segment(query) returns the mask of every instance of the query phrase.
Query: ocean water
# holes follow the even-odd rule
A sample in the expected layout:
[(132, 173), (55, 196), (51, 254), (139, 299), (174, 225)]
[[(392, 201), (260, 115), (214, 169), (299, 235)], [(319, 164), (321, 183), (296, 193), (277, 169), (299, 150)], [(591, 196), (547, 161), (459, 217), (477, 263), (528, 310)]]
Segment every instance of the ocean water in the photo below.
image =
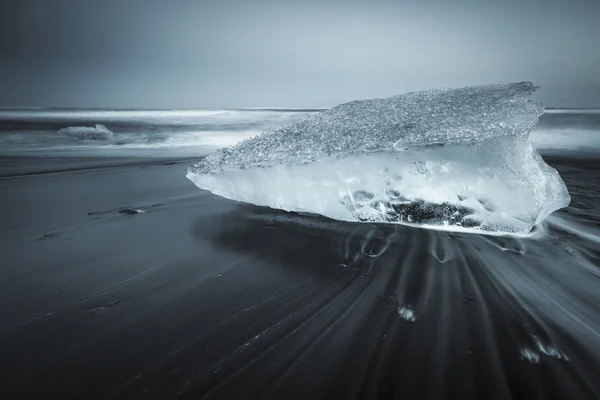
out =
[[(0, 152), (15, 154), (89, 154), (105, 156), (118, 155), (162, 155), (166, 152), (173, 155), (201, 155), (223, 146), (234, 144), (242, 140), (272, 129), (285, 123), (301, 119), (318, 110), (266, 109), (230, 110), (85, 110), (60, 109), (0, 109)], [(66, 134), (64, 129), (80, 127), (93, 127), (98, 124), (102, 124), (113, 133), (112, 138), (105, 140), (93, 139)]]
[[(252, 109), (236, 110), (232, 109), (198, 110), (88, 110), (66, 109), (0, 109), (0, 154), (55, 154), (74, 155), (91, 154), (105, 156), (116, 154), (137, 155), (162, 155), (166, 152), (175, 155), (202, 155), (221, 147), (234, 144), (245, 139), (268, 131), (286, 123), (300, 120), (313, 113), (320, 111), (316, 109)], [(591, 153), (600, 151), (600, 109), (549, 109), (540, 119), (538, 124), (531, 134), (531, 140), (542, 154)], [(103, 140), (76, 137), (65, 134), (61, 129), (86, 126), (92, 127), (100, 123), (113, 133), (112, 138)]]

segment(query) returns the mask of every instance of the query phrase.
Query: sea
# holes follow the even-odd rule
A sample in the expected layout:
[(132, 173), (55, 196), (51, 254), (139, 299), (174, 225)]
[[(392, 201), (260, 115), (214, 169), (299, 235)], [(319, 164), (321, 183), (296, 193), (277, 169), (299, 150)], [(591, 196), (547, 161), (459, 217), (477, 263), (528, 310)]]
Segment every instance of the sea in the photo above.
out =
[[(319, 109), (225, 109), (128, 110), (29, 108), (25, 109), (0, 109), (0, 154), (24, 154), (81, 155), (90, 154), (103, 156), (124, 155), (201, 155), (221, 147), (231, 145), (264, 132), (268, 132), (284, 124), (300, 120), (323, 110)], [(531, 139), (541, 153), (552, 154), (574, 153), (585, 154), (600, 151), (600, 109), (547, 109), (531, 135)], [(95, 127), (100, 124), (113, 133), (110, 138), (94, 138), (65, 134), (66, 128)]]
[[(256, 109), (230, 110), (226, 109), (208, 110), (145, 110), (33, 109), (1, 109), (0, 114), (0, 152), (5, 154), (84, 155), (97, 155), (101, 156), (124, 155), (132, 156), (141, 155), (201, 155), (221, 147), (231, 145), (250, 137), (269, 131), (283, 124), (301, 119), (320, 110), (308, 109)], [(70, 128), (85, 127), (94, 127), (99, 124), (113, 133), (111, 137), (94, 138), (84, 135), (69, 135), (64, 132)]]

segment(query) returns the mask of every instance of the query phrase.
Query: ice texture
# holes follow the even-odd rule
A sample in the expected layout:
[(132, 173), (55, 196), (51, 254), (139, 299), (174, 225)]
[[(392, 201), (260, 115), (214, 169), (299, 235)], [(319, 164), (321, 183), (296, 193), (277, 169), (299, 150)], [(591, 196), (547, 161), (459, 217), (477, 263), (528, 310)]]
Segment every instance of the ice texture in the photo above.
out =
[(73, 126), (65, 128), (60, 129), (58, 133), (63, 133), (68, 136), (74, 139), (83, 140), (109, 140), (113, 138), (113, 133), (104, 126), (100, 124), (96, 124), (95, 127), (81, 126)]
[(531, 101), (530, 96), (537, 88), (530, 82), (477, 86), (458, 89), (440, 89), (409, 93), (386, 98), (349, 102), (218, 151), (206, 157), (189, 169), (187, 175), (197, 186), (227, 198), (285, 210), (315, 213), (342, 220), (419, 224), (461, 230), (505, 232), (527, 232), (554, 211), (569, 204), (571, 198), (558, 172), (543, 161), (529, 140), (529, 133), (544, 110), (542, 105)]

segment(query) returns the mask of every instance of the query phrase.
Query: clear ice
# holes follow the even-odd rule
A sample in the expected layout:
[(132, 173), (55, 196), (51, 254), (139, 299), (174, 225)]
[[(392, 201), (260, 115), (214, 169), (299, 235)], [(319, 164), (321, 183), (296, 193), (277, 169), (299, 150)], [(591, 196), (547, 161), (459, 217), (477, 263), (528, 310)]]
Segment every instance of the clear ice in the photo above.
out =
[(409, 93), (382, 99), (352, 101), (220, 150), (206, 157), (188, 170), (187, 177), (199, 187), (227, 198), (285, 210), (315, 213), (341, 220), (418, 224), (456, 230), (526, 233), (554, 211), (568, 205), (571, 197), (557, 171), (546, 164), (530, 142), (529, 134), (544, 111), (543, 106), (531, 101), (530, 96), (537, 88), (530, 82), (477, 86), (458, 89), (440, 89)]
[(109, 140), (113, 138), (113, 133), (104, 126), (100, 124), (96, 124), (95, 127), (81, 126), (72, 126), (65, 128), (60, 129), (59, 132), (64, 134), (74, 139), (85, 140)]

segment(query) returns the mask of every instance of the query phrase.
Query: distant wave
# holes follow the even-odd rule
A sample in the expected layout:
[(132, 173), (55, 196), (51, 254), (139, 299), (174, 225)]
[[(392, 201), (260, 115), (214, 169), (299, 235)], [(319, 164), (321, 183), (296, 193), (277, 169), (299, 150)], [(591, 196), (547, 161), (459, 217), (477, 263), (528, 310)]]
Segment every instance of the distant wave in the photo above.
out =
[(600, 109), (592, 108), (546, 108), (545, 111), (546, 114), (600, 114)]
[(530, 137), (536, 148), (542, 152), (547, 151), (591, 151), (596, 152), (600, 151), (600, 131), (593, 129), (584, 129), (576, 127), (570, 127), (568, 128), (542, 129), (536, 129), (531, 132)]

